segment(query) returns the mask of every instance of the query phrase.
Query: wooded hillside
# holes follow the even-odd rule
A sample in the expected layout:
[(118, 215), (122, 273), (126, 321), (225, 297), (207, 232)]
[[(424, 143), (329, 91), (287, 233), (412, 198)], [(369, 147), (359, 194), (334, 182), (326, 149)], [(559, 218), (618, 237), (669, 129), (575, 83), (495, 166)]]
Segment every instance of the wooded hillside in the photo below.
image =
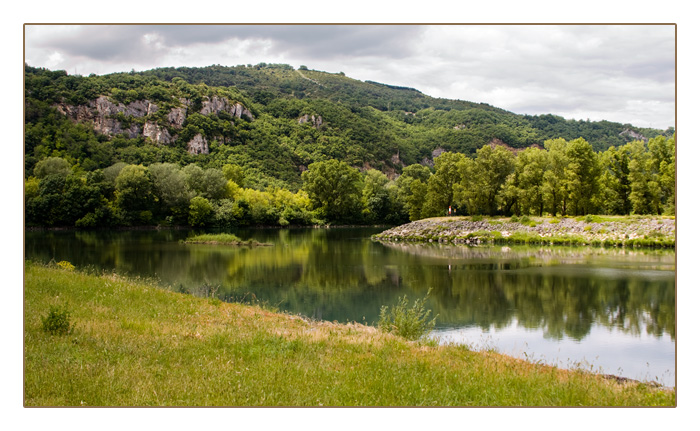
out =
[[(217, 210), (224, 225), (240, 222), (274, 224), (338, 221), (398, 223), (412, 217), (439, 214), (451, 204), (468, 213), (508, 214), (526, 211), (562, 213), (619, 212), (670, 212), (670, 188), (670, 151), (675, 154), (674, 130), (643, 129), (617, 123), (567, 120), (552, 114), (537, 116), (518, 115), (486, 104), (429, 97), (414, 89), (352, 79), (347, 76), (282, 65), (262, 63), (254, 66), (155, 69), (150, 71), (82, 77), (25, 65), (25, 164), (27, 219), (31, 224), (92, 226), (121, 224), (185, 223), (207, 225), (215, 224)], [(460, 167), (450, 174), (448, 196), (428, 202), (407, 203), (411, 198), (409, 179), (424, 184), (423, 200), (430, 197), (429, 178), (440, 178), (445, 166)], [(542, 176), (548, 170), (550, 201), (533, 199), (531, 186), (521, 185), (520, 174), (530, 162), (538, 164)], [(499, 178), (479, 178), (477, 165), (481, 148), (500, 149)], [(594, 156), (595, 166), (575, 179), (575, 157), (590, 158), (580, 144), (566, 145), (581, 140)], [(630, 174), (645, 179), (648, 189), (631, 196)], [(539, 157), (546, 152), (548, 161), (556, 152), (569, 173), (552, 171), (555, 165)], [(482, 181), (493, 195), (477, 197), (470, 181)], [(191, 207), (203, 199), (210, 205), (201, 206), (206, 216), (191, 218)], [(343, 187), (343, 199), (321, 195), (330, 187)], [(600, 183), (606, 174), (625, 181), (605, 187)], [(663, 147), (663, 154), (650, 153), (647, 142), (651, 139), (657, 149)], [(330, 182), (330, 176), (347, 171), (349, 175)], [(609, 192), (602, 191), (617, 187), (615, 205)], [(596, 184), (579, 183), (594, 175)], [(635, 208), (630, 198), (642, 194)], [(458, 156), (470, 162), (446, 161)], [(565, 144), (545, 144), (561, 138)], [(80, 195), (80, 205), (69, 204)], [(529, 194), (520, 196), (517, 191), (527, 189)], [(615, 167), (602, 160), (615, 159)]]

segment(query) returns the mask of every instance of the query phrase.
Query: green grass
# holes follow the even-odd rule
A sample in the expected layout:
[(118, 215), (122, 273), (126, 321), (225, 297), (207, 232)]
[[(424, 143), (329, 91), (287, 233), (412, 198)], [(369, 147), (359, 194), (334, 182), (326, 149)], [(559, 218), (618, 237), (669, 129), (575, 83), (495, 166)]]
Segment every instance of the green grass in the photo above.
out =
[[(582, 371), (568, 371), (536, 364), (489, 352), (477, 352), (463, 346), (437, 346), (433, 343), (412, 342), (364, 325), (317, 322), (241, 304), (223, 303), (164, 290), (143, 282), (132, 281), (113, 275), (99, 276), (31, 263), (25, 263), (24, 340), (24, 405), (29, 406), (257, 406), (338, 406), (351, 405), (374, 406), (484, 406), (675, 405), (675, 391), (656, 389), (640, 383), (620, 383)], [(62, 335), (43, 331), (42, 320), (54, 306), (68, 311), (72, 331)]]
[(202, 234), (189, 237), (183, 242), (187, 244), (210, 244), (233, 245), (240, 245), (259, 246), (272, 245), (265, 243), (260, 243), (254, 240), (250, 240), (244, 241), (235, 235), (222, 233), (220, 234)]

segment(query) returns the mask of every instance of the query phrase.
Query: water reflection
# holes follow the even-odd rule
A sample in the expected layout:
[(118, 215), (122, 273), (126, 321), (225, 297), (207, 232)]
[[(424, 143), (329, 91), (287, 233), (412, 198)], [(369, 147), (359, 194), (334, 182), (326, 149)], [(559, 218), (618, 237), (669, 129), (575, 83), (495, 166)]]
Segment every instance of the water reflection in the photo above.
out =
[(645, 337), (667, 340), (665, 349), (675, 350), (675, 253), (667, 251), (550, 247), (475, 247), (371, 242), (368, 237), (381, 229), (267, 229), (234, 231), (239, 237), (274, 243), (273, 247), (234, 247), (207, 245), (186, 245), (178, 242), (194, 232), (173, 230), (106, 232), (26, 232), (26, 257), (43, 261), (67, 260), (79, 267), (93, 266), (104, 270), (159, 279), (161, 283), (175, 290), (203, 295), (215, 292), (223, 301), (252, 296), (287, 311), (325, 320), (375, 322), (382, 305), (394, 303), (402, 294), (417, 299), (433, 288), (428, 305), (438, 316), (438, 331), (471, 328), (492, 334), (505, 333), (515, 327), (525, 334), (536, 330), (542, 340), (553, 345), (568, 340), (581, 344), (593, 333), (608, 333), (610, 339), (641, 340)]

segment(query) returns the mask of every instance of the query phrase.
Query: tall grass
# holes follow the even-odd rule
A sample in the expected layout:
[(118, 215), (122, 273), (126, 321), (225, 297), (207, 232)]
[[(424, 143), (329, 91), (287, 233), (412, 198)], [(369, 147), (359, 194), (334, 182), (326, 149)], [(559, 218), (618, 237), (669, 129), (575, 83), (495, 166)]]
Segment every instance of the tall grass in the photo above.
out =
[(394, 305), (390, 309), (386, 306), (381, 307), (378, 326), (382, 330), (389, 333), (393, 333), (409, 340), (417, 340), (426, 336), (434, 329), (437, 316), (429, 320), (431, 310), (426, 310), (425, 305), (430, 293), (430, 288), (425, 297), (417, 300), (409, 307), (407, 298), (405, 295)]
[[(24, 381), (24, 402), (26, 406), (262, 406), (394, 406), (633, 405), (675, 405), (675, 391), (655, 389), (643, 384), (621, 384), (585, 372), (561, 370), (489, 352), (474, 352), (463, 346), (433, 346), (409, 341), (368, 326), (314, 321), (235, 303), (212, 303), (210, 299), (172, 292), (112, 275), (98, 276), (29, 263), (25, 264)], [(71, 332), (57, 337), (42, 330), (42, 319), (54, 305), (70, 312)]]
[(233, 245), (264, 246), (272, 244), (260, 243), (252, 239), (245, 241), (233, 234), (219, 233), (221, 234), (203, 234), (191, 236), (184, 240), (184, 243), (189, 244), (210, 244)]

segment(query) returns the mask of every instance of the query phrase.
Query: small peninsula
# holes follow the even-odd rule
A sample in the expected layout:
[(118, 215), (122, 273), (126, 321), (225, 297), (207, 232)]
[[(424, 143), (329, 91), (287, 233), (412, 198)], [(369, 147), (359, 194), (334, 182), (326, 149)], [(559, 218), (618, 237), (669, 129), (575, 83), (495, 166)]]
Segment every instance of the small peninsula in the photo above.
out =
[(400, 241), (431, 242), (476, 245), (487, 243), (506, 244), (575, 245), (629, 247), (675, 248), (675, 218), (663, 216), (595, 216), (589, 215), (575, 218), (565, 217), (532, 217), (490, 218), (478, 216), (472, 217), (440, 217), (423, 219), (389, 229), (372, 237), (375, 241)]

